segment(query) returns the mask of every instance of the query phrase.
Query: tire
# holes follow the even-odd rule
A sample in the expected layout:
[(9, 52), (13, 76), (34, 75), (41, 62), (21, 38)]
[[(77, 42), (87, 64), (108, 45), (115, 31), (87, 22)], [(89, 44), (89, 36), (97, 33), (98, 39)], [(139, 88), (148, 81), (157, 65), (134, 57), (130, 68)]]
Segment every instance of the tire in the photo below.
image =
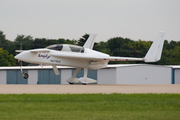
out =
[(25, 80), (26, 79), (30, 76), (26, 73), (24, 75)]

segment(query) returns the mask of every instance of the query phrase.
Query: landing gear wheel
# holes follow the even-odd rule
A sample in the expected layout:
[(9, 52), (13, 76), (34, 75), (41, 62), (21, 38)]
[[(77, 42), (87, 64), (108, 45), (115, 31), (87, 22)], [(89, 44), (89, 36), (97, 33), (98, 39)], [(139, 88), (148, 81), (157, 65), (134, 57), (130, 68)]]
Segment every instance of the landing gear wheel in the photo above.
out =
[(30, 76), (28, 74), (23, 72), (22, 67), (21, 68), (22, 61), (18, 60), (18, 61), (20, 68), (22, 76), (26, 79)]
[(84, 85), (88, 85), (86, 83), (82, 83)]
[(25, 80), (26, 79), (30, 76), (26, 73), (24, 75)]
[(75, 83), (70, 83), (68, 84), (73, 85)]

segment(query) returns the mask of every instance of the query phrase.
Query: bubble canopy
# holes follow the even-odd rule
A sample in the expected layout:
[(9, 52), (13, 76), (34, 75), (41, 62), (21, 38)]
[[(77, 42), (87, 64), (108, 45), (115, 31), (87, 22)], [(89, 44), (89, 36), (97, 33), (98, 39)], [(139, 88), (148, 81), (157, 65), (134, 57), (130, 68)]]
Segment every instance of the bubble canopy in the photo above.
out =
[(60, 51), (64, 51), (75, 52), (84, 53), (84, 47), (74, 45), (62, 44), (54, 44), (56, 45), (51, 45), (45, 48), (47, 48), (48, 49)]

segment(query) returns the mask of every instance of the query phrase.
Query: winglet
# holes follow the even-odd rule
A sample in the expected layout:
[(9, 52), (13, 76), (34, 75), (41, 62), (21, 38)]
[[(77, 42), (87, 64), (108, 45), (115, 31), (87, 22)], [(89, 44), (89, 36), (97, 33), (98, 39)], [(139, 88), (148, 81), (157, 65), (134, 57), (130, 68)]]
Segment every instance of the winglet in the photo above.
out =
[(160, 60), (162, 52), (164, 41), (165, 36), (165, 32), (161, 31), (160, 31), (154, 42), (152, 44), (144, 59), (146, 59), (143, 61), (148, 62), (156, 62)]
[(89, 38), (88, 39), (84, 45), (83, 47), (87, 48), (92, 49), (94, 45), (94, 40), (97, 34), (90, 34)]

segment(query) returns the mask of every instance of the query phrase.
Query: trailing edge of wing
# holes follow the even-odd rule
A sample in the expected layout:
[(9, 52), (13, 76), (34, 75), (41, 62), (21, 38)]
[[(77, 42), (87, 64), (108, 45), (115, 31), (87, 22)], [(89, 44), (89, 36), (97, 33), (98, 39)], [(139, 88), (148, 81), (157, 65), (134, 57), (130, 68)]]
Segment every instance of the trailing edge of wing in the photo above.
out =
[(144, 61), (144, 58), (140, 58), (126, 57), (113, 57), (111, 56), (107, 58), (104, 58), (110, 61)]

